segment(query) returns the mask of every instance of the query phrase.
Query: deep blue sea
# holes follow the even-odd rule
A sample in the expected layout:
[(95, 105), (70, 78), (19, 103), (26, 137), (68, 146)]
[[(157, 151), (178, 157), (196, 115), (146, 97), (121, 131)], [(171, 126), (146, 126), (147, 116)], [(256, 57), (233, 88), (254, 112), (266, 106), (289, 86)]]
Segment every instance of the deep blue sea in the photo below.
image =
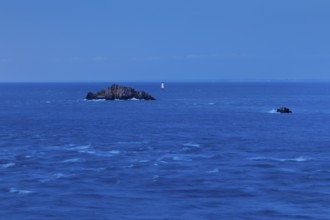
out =
[[(111, 85), (106, 83), (3, 83), (0, 86), (0, 219), (22, 219), (26, 220), (49, 219), (113, 219), (117, 220), (136, 219), (216, 219), (330, 219), (330, 83), (167, 83), (162, 91), (159, 83), (123, 83), (136, 89), (145, 90), (155, 97), (157, 101), (85, 101), (87, 91), (97, 91)], [(288, 106), (293, 114), (278, 114), (273, 110), (281, 106)]]

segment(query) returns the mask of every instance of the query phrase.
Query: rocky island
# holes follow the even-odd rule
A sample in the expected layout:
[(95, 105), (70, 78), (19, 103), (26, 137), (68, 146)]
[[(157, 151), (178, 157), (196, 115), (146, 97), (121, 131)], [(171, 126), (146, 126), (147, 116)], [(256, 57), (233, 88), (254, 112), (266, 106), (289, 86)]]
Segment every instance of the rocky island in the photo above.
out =
[(110, 100), (127, 100), (131, 99), (146, 100), (154, 100), (156, 99), (144, 91), (138, 91), (132, 88), (118, 85), (117, 84), (113, 84), (106, 90), (101, 90), (95, 93), (90, 92), (86, 95), (86, 99), (89, 100), (97, 100), (101, 99)]
[(289, 108), (285, 107), (281, 107), (277, 109), (277, 112), (282, 113), (292, 113), (292, 112)]

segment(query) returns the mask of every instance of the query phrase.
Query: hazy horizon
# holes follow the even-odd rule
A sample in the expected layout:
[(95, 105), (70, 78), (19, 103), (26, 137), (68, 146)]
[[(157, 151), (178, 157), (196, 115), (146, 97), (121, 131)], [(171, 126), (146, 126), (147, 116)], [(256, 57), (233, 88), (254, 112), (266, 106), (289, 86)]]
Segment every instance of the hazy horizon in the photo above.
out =
[(303, 0), (283, 1), (242, 0), (226, 1), (210, 0), (206, 2), (198, 0), (185, 1), (117, 0), (91, 2), (86, 0), (79, 1), (75, 0), (69, 1), (60, 0), (55, 2), (37, 0), (25, 1), (0, 1), (0, 82), (45, 82), (140, 81), (188, 81), (267, 81), (272, 80), (279, 81), (330, 81), (330, 45), (329, 40), (330, 30), (326, 28), (330, 19), (329, 11), (330, 1), (311, 1)]
[(146, 81), (131, 80), (119, 81), (110, 80), (98, 81), (63, 81), (10, 81), (0, 81), (0, 83), (39, 83), (85, 83), (109, 83), (113, 84), (113, 83), (117, 84), (130, 83), (159, 83), (163, 82), (168, 83), (330, 83), (330, 79), (294, 79), (274, 80), (268, 79), (270, 80), (264, 79), (266, 80), (250, 79), (226, 79), (224, 80), (197, 80), (193, 81), (183, 80), (172, 81), (174, 80), (162, 81), (158, 81), (154, 80)]

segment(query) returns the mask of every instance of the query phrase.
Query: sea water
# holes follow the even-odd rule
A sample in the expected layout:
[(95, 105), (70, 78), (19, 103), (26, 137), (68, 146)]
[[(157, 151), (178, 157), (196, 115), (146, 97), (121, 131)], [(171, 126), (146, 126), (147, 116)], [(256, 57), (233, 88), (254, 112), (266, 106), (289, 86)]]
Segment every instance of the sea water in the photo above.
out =
[[(111, 83), (7, 83), (1, 83), (0, 90), (0, 219), (215, 219), (330, 219), (330, 83), (167, 83), (166, 88), (162, 90), (159, 83), (123, 83), (138, 89), (145, 90), (155, 97), (157, 101), (88, 101), (84, 99), (87, 92), (106, 88)], [(290, 114), (276, 114), (276, 107), (287, 106), (294, 112)]]

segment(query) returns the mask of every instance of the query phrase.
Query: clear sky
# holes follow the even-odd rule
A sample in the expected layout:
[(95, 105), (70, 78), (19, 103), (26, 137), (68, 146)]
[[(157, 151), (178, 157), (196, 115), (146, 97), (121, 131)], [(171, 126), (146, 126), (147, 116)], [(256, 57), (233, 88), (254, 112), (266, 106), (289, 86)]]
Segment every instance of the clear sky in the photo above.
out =
[(274, 80), (317, 79), (330, 80), (330, 0), (0, 0), (0, 81), (196, 81), (233, 80)]

